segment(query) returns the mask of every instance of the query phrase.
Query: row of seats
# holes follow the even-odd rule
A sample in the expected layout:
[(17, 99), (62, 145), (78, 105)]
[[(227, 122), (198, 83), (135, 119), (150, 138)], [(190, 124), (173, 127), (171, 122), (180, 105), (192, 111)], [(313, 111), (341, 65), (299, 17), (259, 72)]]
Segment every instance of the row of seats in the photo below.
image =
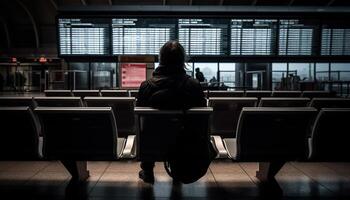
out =
[[(315, 98), (311, 100), (307, 98), (261, 98), (260, 101), (254, 97), (249, 97), (223, 98), (217, 97), (208, 99), (208, 106), (214, 109), (210, 124), (210, 131), (211, 135), (218, 136), (222, 138), (235, 137), (235, 129), (239, 119), (239, 115), (243, 107), (307, 107), (307, 106), (316, 108), (318, 111), (322, 108), (350, 108), (350, 99), (340, 98)], [(119, 134), (123, 137), (127, 137), (135, 134), (135, 129), (134, 114), (133, 110), (135, 105), (135, 98), (131, 97), (85, 97), (83, 102), (80, 97), (0, 97), (0, 107), (17, 106), (28, 106), (32, 108), (38, 107), (79, 107), (83, 106), (94, 107), (111, 107), (116, 115)], [(217, 137), (216, 139), (216, 143), (219, 147), (221, 139)]]
[[(111, 107), (37, 107), (34, 111), (29, 107), (0, 107), (0, 119), (3, 123), (2, 130), (2, 138), (0, 146), (0, 158), (14, 160), (28, 160), (39, 159), (43, 154), (46, 159), (71, 160), (113, 160), (122, 157), (122, 151), (126, 144), (125, 138), (120, 138), (118, 134), (116, 115)], [(304, 157), (309, 152), (309, 159), (314, 159), (320, 161), (348, 161), (348, 148), (347, 123), (350, 118), (350, 109), (338, 109), (326, 108), (318, 112), (315, 108), (309, 107), (300, 108), (270, 107), (252, 107), (248, 108), (242, 108), (235, 131), (236, 137), (225, 138), (223, 142), (230, 158), (239, 161), (256, 161), (263, 162), (296, 160)], [(205, 133), (209, 126), (210, 113), (215, 112), (210, 106), (203, 108), (195, 108), (183, 113), (183, 111), (164, 111), (148, 108), (135, 108), (137, 119), (137, 140), (138, 160), (164, 160), (173, 141), (170, 133), (185, 129), (195, 133)], [(193, 115), (194, 119), (188, 123), (183, 124), (184, 114), (188, 120)], [(311, 138), (308, 135), (308, 128), (312, 124)], [(196, 157), (196, 151), (188, 153)]]
[(268, 91), (264, 90), (258, 91), (248, 91), (250, 90), (244, 91), (217, 91), (214, 90), (210, 91), (205, 91), (205, 93), (206, 97), (210, 98), (211, 97), (255, 97), (259, 98), (266, 97), (302, 97), (306, 98), (325, 97), (336, 97), (336, 93), (327, 91)]
[(138, 90), (45, 90), (44, 92), (46, 97), (69, 97), (74, 96), (78, 97), (93, 96), (98, 97), (96, 96), (111, 97), (136, 97), (138, 93)]
[[(213, 97), (255, 97), (259, 98), (264, 97), (303, 97), (307, 98), (322, 97), (336, 97), (336, 93), (325, 91), (263, 91), (265, 90), (257, 91), (218, 91), (212, 90), (214, 91), (204, 91), (206, 98)], [(80, 97), (91, 96), (116, 97), (137, 97), (138, 90), (45, 90), (45, 96), (76, 96)]]

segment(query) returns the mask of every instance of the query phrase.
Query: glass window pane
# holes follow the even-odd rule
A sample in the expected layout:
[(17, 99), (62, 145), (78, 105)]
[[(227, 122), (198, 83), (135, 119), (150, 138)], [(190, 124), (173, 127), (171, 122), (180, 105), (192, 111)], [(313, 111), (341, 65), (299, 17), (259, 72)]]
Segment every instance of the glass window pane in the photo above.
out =
[(349, 81), (350, 79), (350, 63), (331, 63), (332, 79), (333, 80)]
[(316, 63), (316, 80), (319, 81), (328, 81), (329, 77), (329, 64), (327, 63)]
[(217, 79), (217, 73), (218, 63), (194, 63), (194, 67), (199, 69), (203, 74), (205, 79), (205, 82), (209, 82), (213, 77), (216, 79)]
[[(314, 63), (289, 63), (289, 74), (293, 74), (297, 76), (299, 76), (301, 81), (313, 81), (313, 75), (314, 67)], [(295, 71), (296, 73), (296, 74), (294, 73)]]
[(222, 71), (235, 71), (235, 63), (219, 63), (219, 70)]
[(88, 81), (89, 75), (89, 63), (70, 63), (70, 69), (66, 77), (68, 81), (72, 84), (72, 88), (75, 89), (89, 89)]
[(281, 83), (282, 77), (286, 77), (287, 73), (287, 63), (272, 63), (272, 86), (273, 90), (278, 90), (282, 89)]
[(91, 66), (93, 78), (93, 89), (109, 89), (115, 87), (116, 87), (116, 63), (106, 63), (100, 62), (102, 63), (91, 63)]
[(194, 76), (193, 71), (193, 63), (185, 63), (185, 66), (186, 74), (188, 74), (188, 75), (193, 77)]

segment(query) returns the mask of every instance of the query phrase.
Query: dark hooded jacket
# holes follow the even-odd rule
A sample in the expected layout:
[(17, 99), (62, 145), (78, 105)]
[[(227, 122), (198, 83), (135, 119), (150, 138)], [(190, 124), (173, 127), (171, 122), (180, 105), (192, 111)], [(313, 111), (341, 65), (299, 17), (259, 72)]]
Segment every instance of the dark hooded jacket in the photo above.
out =
[(206, 106), (206, 102), (203, 91), (198, 81), (194, 79), (187, 75), (184, 69), (176, 67), (169, 66), (164, 66), (160, 65), (153, 73), (153, 77), (149, 80), (145, 81), (141, 84), (137, 98), (137, 106), (153, 107), (160, 109), (188, 109), (192, 107), (197, 107)]

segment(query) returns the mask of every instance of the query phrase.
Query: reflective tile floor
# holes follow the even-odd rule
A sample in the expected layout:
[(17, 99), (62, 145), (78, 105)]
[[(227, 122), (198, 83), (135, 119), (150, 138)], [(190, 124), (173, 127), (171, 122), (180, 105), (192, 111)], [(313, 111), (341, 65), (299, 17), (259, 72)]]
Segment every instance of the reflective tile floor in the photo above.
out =
[(138, 179), (139, 163), (134, 161), (94, 162), (89, 162), (88, 166), (91, 176), (86, 184), (69, 183), (70, 177), (61, 164), (55, 161), (51, 162), (0, 162), (0, 199), (88, 199), (92, 200), (127, 199), (243, 199), (251, 200), (256, 199), (350, 199), (350, 163), (303, 163), (297, 162), (287, 163), (278, 174), (276, 179), (284, 195), (274, 195), (271, 191), (263, 193), (255, 176), (255, 172), (258, 167), (258, 163), (236, 163), (226, 160), (220, 160), (212, 163), (206, 175), (197, 182), (185, 185), (179, 184), (173, 184), (172, 179), (166, 174), (162, 163), (157, 163), (155, 169), (155, 176), (156, 180), (154, 185), (146, 184)]

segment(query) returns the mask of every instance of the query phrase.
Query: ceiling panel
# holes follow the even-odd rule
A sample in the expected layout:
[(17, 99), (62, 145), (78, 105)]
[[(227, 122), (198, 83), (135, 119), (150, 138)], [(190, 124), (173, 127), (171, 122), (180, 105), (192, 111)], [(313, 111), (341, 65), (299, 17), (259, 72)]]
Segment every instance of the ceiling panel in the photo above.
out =
[(296, 6), (323, 6), (327, 5), (330, 0), (294, 0), (293, 4), (291, 5)]
[(116, 5), (163, 5), (163, 0), (113, 0), (113, 4)]
[(281, 6), (290, 5), (288, 4), (292, 1), (290, 0), (257, 0), (256, 3), (257, 6)]
[(190, 0), (166, 0), (166, 5), (189, 5)]

